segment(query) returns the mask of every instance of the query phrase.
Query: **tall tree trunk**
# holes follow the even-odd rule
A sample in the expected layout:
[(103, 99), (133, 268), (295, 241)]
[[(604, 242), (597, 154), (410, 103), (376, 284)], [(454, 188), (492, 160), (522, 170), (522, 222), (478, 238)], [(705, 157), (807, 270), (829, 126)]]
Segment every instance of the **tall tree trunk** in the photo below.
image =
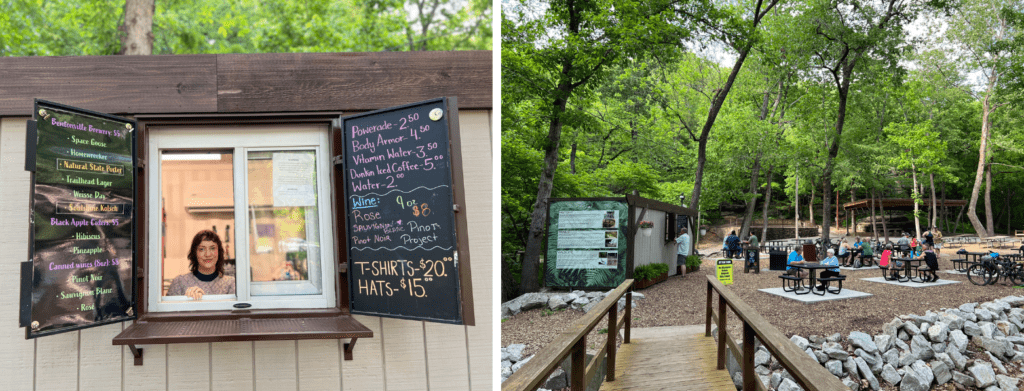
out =
[(877, 243), (878, 239), (877, 227), (875, 216), (875, 199), (873, 195), (873, 191), (872, 190), (871, 207), (870, 205), (871, 213), (871, 225), (874, 239)]
[(153, 46), (152, 23), (155, 10), (155, 0), (126, 0), (124, 11), (124, 22), (119, 29), (123, 32), (121, 54), (128, 55), (151, 55), (153, 50)]
[(914, 193), (912, 194), (912, 198), (914, 206), (915, 237), (920, 241), (921, 239), (921, 232), (919, 218), (919, 210), (918, 199), (920, 198), (920, 194), (918, 188), (918, 184), (916, 176), (916, 166), (912, 158), (911, 160), (912, 170), (912, 176)]
[(991, 164), (987, 164), (985, 168), (986, 181), (986, 185), (984, 197), (985, 209), (987, 232), (988, 236), (993, 236), (995, 233), (994, 221), (993, 216), (993, 211), (991, 203), (991, 193), (992, 183)]
[(576, 174), (576, 160), (577, 146), (577, 142), (574, 141), (571, 146), (570, 157), (570, 173), (574, 175)]
[[(698, 140), (698, 155), (694, 187), (691, 199), (692, 204), (699, 209), (704, 167), (706, 162), (706, 145), (708, 141), (710, 132), (725, 101), (748, 55), (753, 47), (755, 40), (751, 39), (746, 41), (745, 45), (741, 47), (736, 47), (738, 55), (733, 67), (722, 88), (716, 91), (711, 103), (707, 117)], [(755, 7), (750, 31), (756, 30), (763, 19), (777, 4), (779, 0), (768, 0), (767, 2), (757, 1)]]
[(878, 197), (877, 192), (873, 190), (871, 195), (875, 198), (879, 198), (879, 206), (882, 217), (882, 221), (883, 231), (886, 244), (889, 242), (889, 232), (887, 226), (887, 217), (884, 208), (884, 202)]
[(760, 237), (762, 241), (767, 240), (767, 229), (768, 213), (769, 205), (771, 201), (772, 189), (772, 185), (773, 165), (770, 165), (767, 174), (766, 190), (766, 194), (765, 199), (763, 203), (763, 219), (764, 223), (762, 231), (762, 235)]
[[(558, 93), (552, 103), (552, 115), (550, 120), (544, 162), (544, 168), (538, 184), (538, 192), (531, 216), (530, 228), (522, 266), (521, 294), (538, 291), (540, 284), (536, 277), (538, 272), (539, 260), (542, 249), (548, 202), (552, 189), (554, 176), (559, 159), (560, 139), (563, 122), (562, 117), (566, 110), (567, 102), (575, 87), (570, 76), (574, 67), (573, 59), (566, 59), (562, 65), (561, 79), (558, 85)], [(580, 21), (578, 17), (570, 17), (570, 30), (574, 33), (578, 33)], [(580, 11), (574, 9), (569, 9), (572, 14)]]
[(759, 150), (755, 158), (751, 172), (750, 182), (748, 188), (749, 197), (746, 202), (746, 207), (742, 224), (740, 236), (742, 238), (747, 238), (750, 231), (758, 193), (758, 183), (760, 167), (760, 161), (763, 153)]
[(814, 217), (814, 209), (813, 205), (815, 196), (816, 185), (812, 179), (811, 184), (812, 191), (808, 205), (809, 211), (809, 216), (812, 227), (816, 227), (817, 225), (816, 221)]
[(799, 231), (800, 220), (799, 215), (799, 173), (795, 177), (795, 186), (794, 209), (795, 213), (794, 220), (794, 232), (795, 238), (800, 238)]
[[(987, 153), (991, 126), (989, 116), (991, 113), (991, 106), (990, 104), (991, 92), (982, 99), (982, 123), (981, 136), (979, 150), (979, 157), (974, 185), (972, 186), (971, 198), (967, 205), (967, 216), (978, 235), (983, 238), (987, 237), (989, 231), (981, 222), (977, 216), (976, 210), (976, 206), (988, 158)], [(993, 89), (996, 80), (994, 72), (989, 81), (989, 92)]]
[(959, 224), (964, 214), (964, 212), (967, 207), (967, 205), (963, 205), (965, 206), (962, 206), (955, 222), (955, 224), (953, 228), (952, 233), (954, 235), (958, 232)]
[(1009, 189), (1007, 189), (1006, 194), (1005, 201), (1006, 225), (1007, 235), (1013, 235), (1013, 231), (1011, 229), (1010, 223), (1011, 219), (1010, 206), (1010, 199), (1013, 195)]
[(936, 205), (937, 205), (935, 188), (934, 177), (934, 173), (929, 173), (930, 184), (931, 190), (931, 209), (930, 217), (931, 215), (930, 223), (929, 227), (936, 227), (937, 225), (936, 218), (937, 220), (937, 210)]
[(943, 220), (943, 227), (942, 231), (949, 231), (948, 218), (948, 207), (946, 203), (946, 186), (945, 181), (941, 182), (941, 186), (942, 206), (941, 205)]

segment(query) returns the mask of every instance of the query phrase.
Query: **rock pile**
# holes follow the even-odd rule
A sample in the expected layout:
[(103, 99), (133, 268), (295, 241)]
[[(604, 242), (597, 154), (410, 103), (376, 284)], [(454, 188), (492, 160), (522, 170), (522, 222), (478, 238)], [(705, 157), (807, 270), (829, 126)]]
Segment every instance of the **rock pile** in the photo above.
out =
[[(987, 391), (1016, 391), (1024, 367), (1024, 297), (1009, 296), (984, 303), (968, 303), (954, 309), (943, 309), (936, 313), (928, 310), (923, 316), (907, 315), (896, 317), (884, 325), (882, 333), (873, 336), (859, 331), (853, 331), (844, 339), (838, 333), (828, 337), (794, 335), (791, 340), (854, 391), (870, 389), (878, 391), (885, 382), (897, 387), (901, 391), (923, 391), (948, 382), (959, 384), (957, 388), (972, 387)], [(755, 371), (765, 385), (775, 390), (801, 390), (789, 374), (781, 369), (763, 346), (758, 346), (755, 355)]]
[[(533, 355), (524, 358), (522, 355), (526, 347), (524, 344), (511, 344), (506, 347), (501, 348), (501, 381), (503, 382), (533, 357)], [(538, 391), (543, 390), (557, 390), (562, 389), (568, 386), (568, 375), (560, 368), (556, 368), (544, 384)]]
[[(506, 319), (527, 310), (546, 307), (551, 310), (558, 310), (568, 308), (577, 309), (587, 313), (609, 294), (613, 291), (603, 292), (585, 292), (581, 290), (570, 292), (542, 292), (528, 293), (501, 304), (502, 319)], [(636, 308), (638, 300), (644, 298), (643, 294), (634, 291), (633, 296), (632, 308)], [(625, 297), (619, 299), (618, 308), (620, 312), (625, 306)]]

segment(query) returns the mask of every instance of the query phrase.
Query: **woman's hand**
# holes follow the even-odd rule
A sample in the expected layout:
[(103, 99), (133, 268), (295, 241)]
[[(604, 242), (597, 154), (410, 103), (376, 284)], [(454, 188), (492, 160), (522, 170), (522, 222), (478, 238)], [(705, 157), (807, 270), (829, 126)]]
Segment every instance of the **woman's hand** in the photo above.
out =
[(201, 300), (205, 292), (201, 288), (193, 286), (188, 288), (185, 292), (186, 296), (194, 300)]

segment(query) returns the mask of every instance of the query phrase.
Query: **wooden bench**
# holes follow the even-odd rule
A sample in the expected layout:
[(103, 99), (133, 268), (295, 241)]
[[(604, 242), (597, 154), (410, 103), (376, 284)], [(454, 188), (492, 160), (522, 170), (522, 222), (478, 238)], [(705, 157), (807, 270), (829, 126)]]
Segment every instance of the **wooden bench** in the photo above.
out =
[(1024, 230), (1015, 230), (1015, 236), (1021, 238), (1019, 237), (1024, 237)]
[(784, 292), (797, 292), (797, 294), (803, 294), (797, 291), (803, 287), (803, 279), (798, 277), (786, 274), (783, 274), (778, 277), (782, 280)]
[[(819, 278), (818, 277), (818, 281), (824, 285), (826, 289), (820, 292), (820, 294), (816, 292), (814, 293), (824, 296), (825, 292), (835, 294), (839, 294), (842, 289), (842, 284), (846, 277), (845, 275), (840, 275), (835, 277)], [(830, 286), (831, 282), (835, 282), (838, 281), (838, 288), (833, 290)]]

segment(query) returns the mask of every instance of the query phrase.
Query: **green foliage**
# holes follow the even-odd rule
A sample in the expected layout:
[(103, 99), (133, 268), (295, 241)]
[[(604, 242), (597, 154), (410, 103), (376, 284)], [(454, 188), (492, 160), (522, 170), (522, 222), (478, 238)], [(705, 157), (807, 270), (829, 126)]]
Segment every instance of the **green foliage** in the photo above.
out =
[(688, 267), (696, 267), (700, 266), (702, 261), (701, 260), (700, 256), (696, 255), (691, 255), (687, 257), (686, 256), (685, 265)]
[[(479, 0), (436, 0), (406, 3), (392, 0), (283, 0), (267, 1), (245, 0), (228, 2), (211, 0), (172, 0), (156, 2), (153, 24), (154, 54), (317, 52), (432, 50), (491, 50), (491, 2)], [(0, 19), (0, 56), (64, 55), (116, 55), (121, 47), (119, 27), (123, 21), (124, 1), (70, 0), (51, 1), (33, 0), (6, 0)]]
[(669, 269), (667, 265), (660, 263), (656, 263), (652, 264), (642, 265), (634, 268), (633, 277), (636, 280), (652, 280), (667, 273)]

